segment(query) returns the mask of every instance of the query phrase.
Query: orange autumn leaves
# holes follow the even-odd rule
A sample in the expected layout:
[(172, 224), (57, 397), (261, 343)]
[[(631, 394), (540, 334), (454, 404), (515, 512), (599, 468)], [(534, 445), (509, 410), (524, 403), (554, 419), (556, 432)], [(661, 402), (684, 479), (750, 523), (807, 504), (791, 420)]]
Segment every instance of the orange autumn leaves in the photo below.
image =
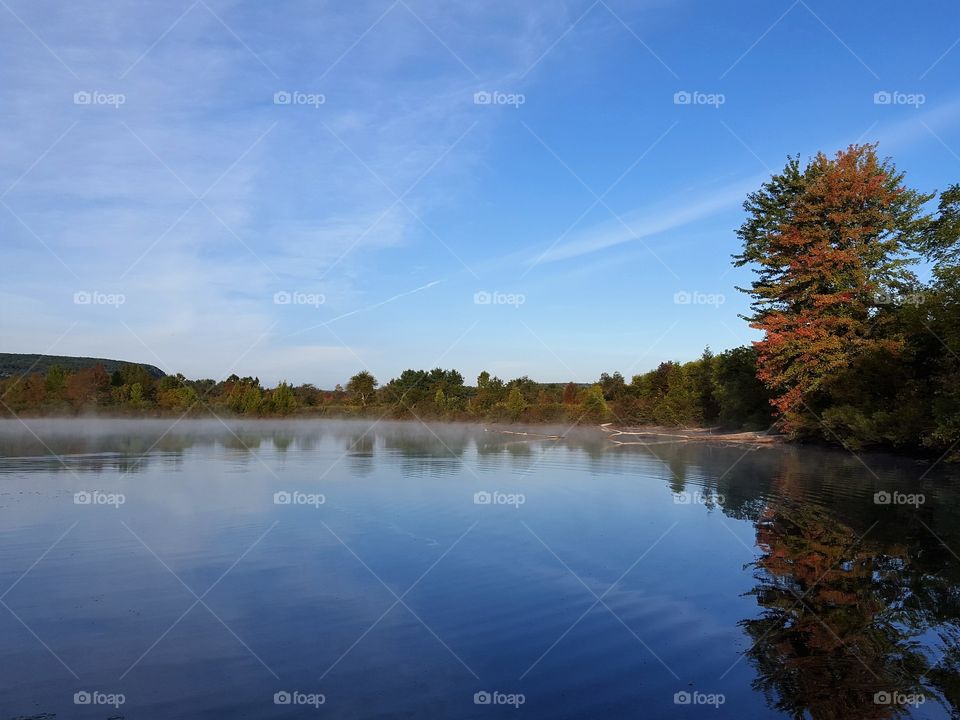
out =
[(745, 242), (744, 253), (736, 258), (738, 264), (759, 263), (758, 277), (749, 291), (754, 298), (751, 326), (764, 332), (764, 339), (755, 344), (758, 354), (758, 377), (775, 393), (771, 401), (779, 413), (781, 429), (796, 435), (816, 421), (817, 397), (841, 374), (852, 369), (858, 357), (872, 353), (897, 353), (902, 342), (877, 328), (878, 298), (901, 291), (915, 279), (905, 266), (910, 262), (906, 250), (923, 224), (921, 206), (929, 197), (907, 189), (891, 163), (878, 160), (875, 145), (853, 145), (830, 158), (820, 153), (802, 171), (795, 160), (750, 198), (744, 207), (753, 214), (738, 233)]

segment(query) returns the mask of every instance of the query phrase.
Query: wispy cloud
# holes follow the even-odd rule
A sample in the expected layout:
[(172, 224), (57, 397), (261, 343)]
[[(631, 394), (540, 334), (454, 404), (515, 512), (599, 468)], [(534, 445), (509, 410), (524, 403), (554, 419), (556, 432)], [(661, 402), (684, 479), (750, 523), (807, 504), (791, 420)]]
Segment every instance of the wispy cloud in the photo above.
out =
[[(569, 240), (539, 253), (533, 252), (525, 258), (525, 262), (535, 264), (556, 262), (579, 257), (650, 237), (666, 234), (723, 212), (738, 209), (748, 193), (756, 190), (766, 178), (766, 174), (758, 174), (726, 183), (720, 188), (685, 190), (653, 206), (630, 211), (620, 216), (621, 222), (614, 218), (571, 233)], [(902, 150), (921, 141), (937, 142), (927, 129), (952, 125), (960, 116), (960, 100), (953, 100), (924, 111), (919, 116), (891, 122), (873, 124), (865, 137), (848, 139), (823, 147), (827, 153), (850, 142), (868, 142), (879, 139), (882, 150)]]
[(441, 284), (442, 281), (437, 280), (405, 292), (398, 293), (386, 299), (369, 306), (352, 310), (334, 317), (324, 322), (301, 329), (290, 334), (292, 336), (299, 335), (313, 330), (317, 328), (329, 326), (336, 322), (358, 314), (369, 312), (404, 298), (424, 291)]
[(531, 263), (550, 263), (594, 253), (613, 247), (676, 230), (720, 212), (737, 208), (743, 201), (746, 194), (757, 187), (763, 177), (757, 176), (749, 179), (734, 182), (712, 192), (695, 194), (686, 191), (656, 206), (632, 211), (621, 216), (620, 221), (612, 219), (571, 234), (571, 239), (554, 247), (543, 254), (531, 256), (527, 261)]
[[(551, 30), (550, 7), (519, 11), (508, 1), (461, 9), (431, 0), (391, 9), (375, 1), (320, 11), (313, 2), (288, 1), (282, 13), (222, 0), (188, 8), (118, 0), (95, 0), (82, 8), (42, 2), (15, 8), (25, 24), (2, 23), (0, 37), (12, 60), (0, 67), (4, 121), (0, 125), (0, 192), (9, 210), (0, 205), (0, 230), (9, 240), (7, 259), (30, 272), (5, 279), (7, 307), (31, 308), (27, 313), (5, 313), (1, 328), (17, 350), (32, 351), (62, 331), (62, 319), (78, 320), (77, 331), (64, 340), (64, 351), (150, 360), (116, 321), (132, 326), (155, 353), (179, 369), (211, 374), (235, 346), (230, 337), (260, 332), (279, 322), (271, 341), (282, 355), (284, 339), (299, 329), (345, 320), (434, 287), (439, 281), (407, 291), (408, 272), (377, 269), (379, 253), (427, 244), (432, 272), (463, 269), (433, 236), (430, 209), (451, 202), (452, 189), (468, 179), (496, 122), (494, 113), (482, 113), (483, 126), (460, 138), (479, 118), (471, 96), (478, 87), (515, 74)], [(323, 293), (327, 302), (313, 314), (276, 307), (271, 298), (277, 290)], [(77, 289), (124, 293), (127, 302), (112, 314), (72, 305)], [(120, 93), (125, 99), (119, 106), (75, 105), (76, 92)], [(274, 93), (284, 91), (324, 95), (317, 105), (275, 105)], [(290, 345), (284, 374), (299, 362), (301, 380), (317, 362), (311, 354)], [(473, 31), (496, 21), (497, 32), (488, 36)], [(349, 366), (348, 355), (332, 354), (327, 359)], [(399, 205), (395, 199), (419, 180)]]

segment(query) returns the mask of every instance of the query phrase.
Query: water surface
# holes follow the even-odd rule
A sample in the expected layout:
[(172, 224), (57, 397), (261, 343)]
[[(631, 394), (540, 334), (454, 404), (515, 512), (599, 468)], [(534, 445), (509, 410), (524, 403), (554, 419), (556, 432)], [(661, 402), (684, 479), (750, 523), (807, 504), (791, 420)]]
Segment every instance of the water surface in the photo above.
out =
[[(960, 492), (956, 469), (912, 460), (811, 448), (748, 448), (682, 444), (616, 447), (592, 430), (560, 440), (503, 435), (474, 426), (322, 421), (310, 422), (9, 420), (0, 428), (0, 718), (54, 714), (59, 718), (635, 718), (686, 717), (943, 718), (960, 708)], [(79, 692), (101, 702), (123, 698), (122, 706), (74, 703)]]

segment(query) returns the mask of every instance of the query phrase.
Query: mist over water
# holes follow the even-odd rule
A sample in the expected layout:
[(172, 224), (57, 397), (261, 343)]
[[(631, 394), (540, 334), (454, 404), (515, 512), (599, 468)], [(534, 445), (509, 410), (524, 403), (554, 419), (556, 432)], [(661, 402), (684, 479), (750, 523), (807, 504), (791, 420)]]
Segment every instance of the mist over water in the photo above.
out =
[[(581, 429), (561, 439), (506, 434), (478, 426), (363, 421), (95, 420), (0, 420), (0, 718), (56, 714), (58, 718), (503, 717), (950, 717), (960, 704), (960, 606), (956, 591), (960, 577), (960, 503), (957, 470), (889, 457), (803, 447), (722, 447), (694, 444), (615, 447), (596, 429)], [(530, 431), (551, 436), (567, 429), (536, 427)]]

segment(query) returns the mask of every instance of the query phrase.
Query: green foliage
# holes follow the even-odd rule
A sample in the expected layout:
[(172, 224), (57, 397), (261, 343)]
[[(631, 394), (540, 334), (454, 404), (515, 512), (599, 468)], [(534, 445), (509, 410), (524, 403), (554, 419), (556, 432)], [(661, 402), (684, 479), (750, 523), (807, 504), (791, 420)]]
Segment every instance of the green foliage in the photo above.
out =
[(502, 401), (505, 397), (506, 390), (503, 381), (497, 377), (491, 377), (489, 372), (483, 370), (478, 377), (476, 394), (472, 400), (472, 406), (479, 415), (485, 413)]
[(136, 382), (129, 386), (130, 388), (130, 392), (129, 401), (132, 406), (136, 408), (142, 407), (144, 403), (143, 390), (141, 383)]
[(725, 351), (712, 360), (712, 375), (713, 395), (718, 411), (717, 420), (722, 427), (733, 428), (740, 427), (757, 430), (766, 430), (773, 420), (769, 392), (762, 382), (758, 380), (756, 370), (756, 350), (751, 347), (739, 347)]
[(263, 393), (257, 378), (238, 378), (234, 375), (224, 383), (227, 388), (226, 406), (236, 414), (253, 415), (259, 414), (264, 402)]
[(59, 398), (63, 393), (66, 387), (66, 377), (64, 371), (60, 365), (55, 364), (50, 366), (47, 372), (45, 382), (45, 389), (48, 396), (52, 399)]
[(604, 394), (603, 388), (601, 384), (595, 384), (586, 391), (582, 405), (584, 418), (597, 422), (601, 422), (606, 420), (609, 414), (609, 409)]
[(294, 394), (290, 385), (285, 382), (282, 382), (270, 393), (269, 406), (273, 414), (284, 416), (291, 414), (296, 409), (296, 400)]
[(378, 383), (375, 377), (369, 372), (364, 370), (351, 377), (346, 386), (346, 391), (352, 395), (357, 403), (362, 407), (366, 407), (367, 403), (371, 401)]
[(917, 250), (929, 259), (936, 261), (941, 269), (954, 268), (960, 263), (960, 183), (951, 186), (940, 195), (937, 215), (922, 233), (916, 245)]
[(599, 380), (599, 385), (602, 391), (603, 397), (607, 400), (616, 400), (622, 398), (626, 392), (626, 384), (623, 375), (618, 371), (611, 375), (607, 373), (602, 373)]
[[(632, 377), (631, 384), (617, 387), (610, 404), (610, 415), (617, 423), (635, 425), (649, 424), (684, 427), (718, 423), (726, 429), (765, 429), (770, 425), (771, 411), (768, 392), (756, 377), (756, 353), (752, 348), (742, 347), (729, 350), (715, 357), (707, 348), (699, 360), (686, 363), (665, 362), (650, 372)], [(601, 376), (599, 387), (603, 387), (605, 376)]]
[(519, 386), (514, 386), (509, 392), (506, 403), (506, 407), (512, 420), (519, 420), (527, 406), (527, 403)]

